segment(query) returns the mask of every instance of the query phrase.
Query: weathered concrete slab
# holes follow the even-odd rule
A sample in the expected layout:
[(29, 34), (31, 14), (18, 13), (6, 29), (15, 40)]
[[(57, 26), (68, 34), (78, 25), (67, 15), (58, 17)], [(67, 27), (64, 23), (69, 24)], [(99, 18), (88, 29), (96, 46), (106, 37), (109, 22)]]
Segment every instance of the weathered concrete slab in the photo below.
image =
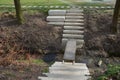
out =
[(71, 80), (69, 79), (65, 79), (61, 78), (63, 79), (59, 78), (54, 78), (42, 77), (38, 77), (39, 80)]
[[(73, 39), (76, 40), (77, 44), (77, 48), (79, 48), (83, 47), (84, 41), (83, 39)], [(66, 45), (68, 40), (70, 39), (66, 38), (63, 38), (62, 41), (62, 46), (64, 49)]]
[(83, 16), (65, 16), (66, 19), (83, 19), (85, 17)]
[(60, 26), (65, 24), (63, 23), (65, 22), (48, 22), (49, 25), (60, 25)]
[(66, 16), (83, 16), (85, 14), (81, 13), (66, 13)]
[(57, 22), (62, 22), (63, 21), (64, 23), (65, 19), (65, 16), (48, 16), (47, 19), (47, 21), (51, 21), (52, 23), (52, 21)]
[[(74, 70), (77, 71), (75, 70), (80, 71), (89, 71), (87, 67), (86, 68), (86, 64), (85, 66), (84, 65), (78, 66), (80, 67), (77, 66), (73, 67), (75, 66), (71, 67), (66, 67), (68, 66), (64, 67), (59, 67), (61, 66), (57, 67), (59, 66), (54, 67), (56, 66), (49, 67), (49, 70), (55, 70), (55, 71), (59, 70), (63, 70), (67, 71), (68, 70), (72, 70), (70, 71)], [(73, 64), (69, 65), (70, 66)]]
[[(59, 78), (52, 78), (42, 77), (38, 77), (38, 79), (43, 80), (74, 80), (73, 78), (71, 79), (68, 78), (68, 79), (63, 78), (65, 77), (61, 78), (63, 77)], [(87, 78), (78, 78), (80, 79), (74, 79), (76, 80), (87, 80), (89, 78), (85, 79)]]
[(51, 16), (65, 16), (66, 14), (66, 10), (49, 10), (48, 14)]
[(65, 22), (84, 22), (84, 20), (82, 19), (65, 19)]
[(82, 26), (64, 26), (64, 29), (67, 30), (83, 30), (85, 28)]
[[(65, 70), (66, 69), (67, 70), (71, 69), (75, 70), (80, 69), (81, 71), (84, 70), (88, 70), (88, 68), (84, 66), (79, 67), (81, 66), (72, 66), (72, 62), (70, 66), (69, 64), (70, 67), (66, 66), (53, 66), (48, 68), (52, 69), (56, 69)], [(64, 67), (66, 68), (63, 68)]]
[(83, 10), (75, 9), (71, 9), (66, 11), (68, 12), (66, 13), (79, 13), (83, 12)]
[(86, 64), (84, 63), (75, 63), (74, 65), (70, 65), (73, 63), (67, 62), (64, 64), (61, 63), (63, 62), (56, 62), (51, 66), (54, 67), (52, 66), (56, 67), (61, 66), (71, 67), (75, 67), (76, 66), (80, 68), (80, 66), (86, 66)]
[[(90, 75), (89, 71), (87, 70), (80, 70), (76, 71), (72, 70), (63, 71), (57, 70), (50, 70), (48, 71), (52, 74), (55, 74), (68, 75), (80, 76), (81, 75)], [(72, 72), (72, 73), (71, 74), (71, 72)]]
[(76, 41), (74, 40), (69, 40), (67, 43), (64, 55), (63, 59), (66, 60), (75, 60), (76, 48)]
[(66, 22), (63, 24), (66, 26), (83, 26), (85, 24), (83, 23), (74, 22), (76, 23)]
[[(62, 79), (60, 80), (64, 79), (77, 80), (81, 80), (79, 79), (84, 80), (86, 80), (90, 78), (89, 76), (81, 75), (74, 75), (74, 73), (69, 75), (70, 74), (66, 75), (68, 74), (64, 75), (66, 74), (59, 74), (47, 73), (46, 75), (50, 78)], [(72, 73), (72, 72), (71, 71), (71, 73)], [(82, 72), (81, 71), (81, 73), (82, 73)]]
[(83, 39), (84, 37), (84, 35), (74, 34), (63, 34), (63, 38), (67, 38), (74, 39)]
[(80, 79), (80, 76), (87, 76), (85, 75), (89, 76), (90, 75), (89, 71), (81, 71), (77, 72), (73, 71), (75, 72), (69, 71), (50, 71), (50, 73), (48, 73), (44, 74), (48, 76), (49, 77), (53, 77), (50, 75), (54, 74), (52, 75), (56, 74), (61, 76), (65, 75), (63, 76), (70, 76), (79, 77)]
[(38, 79), (47, 80), (87, 80), (92, 77), (88, 76), (90, 75), (89, 71), (86, 65), (87, 64), (81, 63), (75, 63), (73, 66), (72, 64), (67, 62), (63, 64), (61, 63), (63, 62), (56, 62), (50, 67), (49, 68), (49, 72), (51, 73), (44, 73), (44, 75), (48, 76), (46, 77), (38, 77)]
[(66, 34), (83, 34), (85, 32), (82, 30), (63, 30), (63, 33)]
[[(71, 65), (68, 66), (66, 65), (54, 66), (56, 65), (49, 67), (52, 68), (56, 68), (65, 69), (66, 68), (67, 70), (67, 68), (69, 69), (73, 68), (71, 69), (78, 69), (85, 70), (86, 69), (87, 71), (88, 68), (84, 66), (79, 67), (81, 66), (72, 66), (72, 62)], [(64, 68), (62, 67), (66, 67)], [(70, 66), (70, 67), (69, 68), (69, 66)]]

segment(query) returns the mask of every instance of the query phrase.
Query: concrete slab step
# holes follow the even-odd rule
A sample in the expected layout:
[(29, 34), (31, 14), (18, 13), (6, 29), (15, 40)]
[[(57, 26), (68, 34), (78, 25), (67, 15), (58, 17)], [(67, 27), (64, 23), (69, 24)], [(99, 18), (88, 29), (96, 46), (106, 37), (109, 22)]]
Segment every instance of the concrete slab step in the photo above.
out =
[(47, 19), (47, 21), (52, 21), (57, 22), (55, 21), (59, 22), (63, 21), (64, 23), (65, 19), (65, 16), (48, 16)]
[(71, 34), (63, 34), (63, 38), (76, 39), (83, 39), (84, 37), (84, 35)]
[(38, 80), (69, 80), (71, 79), (67, 79), (59, 78), (61, 79), (57, 78), (53, 78), (43, 77), (38, 77)]
[(84, 22), (84, 20), (82, 19), (65, 19), (65, 22)]
[(60, 25), (58, 26), (64, 25), (64, 22), (48, 22), (49, 25)]
[(82, 26), (64, 26), (64, 29), (67, 30), (83, 30), (85, 28)]
[(83, 19), (85, 17), (83, 16), (65, 16), (66, 19)]
[(82, 13), (83, 12), (82, 8), (81, 10), (77, 9), (71, 9), (66, 11), (68, 12), (66, 13)]
[[(80, 70), (76, 71), (72, 70), (65, 71), (55, 70), (49, 70), (50, 73), (54, 74), (58, 74), (69, 75), (73, 75), (71, 76), (76, 75), (74, 76), (79, 75), (90, 75), (89, 71), (87, 70)], [(72, 72), (72, 73), (71, 74), (71, 72)]]
[[(73, 39), (77, 41), (77, 48), (82, 48), (84, 44), (85, 43), (83, 39)], [(66, 44), (69, 39), (70, 38), (63, 38), (62, 41), (62, 47), (65, 48)]]
[(83, 16), (85, 14), (81, 13), (66, 13), (66, 16)]
[[(38, 77), (39, 80), (75, 80), (73, 79), (65, 79), (61, 77), (62, 78), (55, 78), (43, 77)], [(88, 79), (84, 79), (82, 78), (83, 79), (80, 78), (77, 80), (86, 80)]]
[(83, 23), (76, 23), (64, 22), (60, 21), (62, 22), (48, 22), (48, 24), (53, 25), (59, 25), (72, 26), (83, 26), (85, 24)]
[(64, 56), (63, 59), (66, 60), (75, 60), (76, 48), (77, 50), (76, 45), (76, 41), (74, 40), (69, 40), (67, 43), (65, 50)]
[(78, 23), (77, 21), (77, 23), (65, 22), (64, 25), (67, 26), (83, 26), (85, 24), (83, 23)]
[(85, 32), (82, 30), (63, 30), (63, 33), (66, 34), (83, 34)]
[[(73, 75), (69, 75), (65, 74), (67, 75), (63, 74), (59, 74), (47, 73), (46, 75), (50, 78), (56, 78), (56, 80), (59, 79), (64, 80), (64, 79), (77, 80), (86, 80), (92, 77), (89, 76), (81, 75), (75, 75), (71, 76)], [(72, 72), (71, 71), (71, 73), (72, 73)]]
[(85, 24), (83, 23), (76, 23), (64, 22), (60, 21), (62, 22), (58, 22), (52, 21), (54, 22), (48, 22), (48, 24), (53, 25), (59, 25), (72, 26), (83, 26)]
[[(64, 74), (64, 72), (63, 72), (59, 74), (58, 73), (43, 73), (45, 75), (49, 77), (52, 78), (53, 76), (52, 75), (54, 75), (55, 76), (55, 78), (60, 78), (56, 76), (62, 76), (63, 78), (64, 76), (73, 76), (73, 77), (78, 77), (79, 76), (79, 77), (87, 77), (87, 78), (92, 78), (90, 77), (90, 73), (89, 74), (86, 73), (86, 74), (82, 74), (82, 72), (80, 72), (79, 74), (76, 73), (75, 75), (74, 73), (72, 74), (72, 72), (69, 72), (69, 74)], [(63, 76), (63, 75), (65, 75)], [(80, 74), (81, 73), (81, 74)], [(79, 74), (80, 74), (80, 75)], [(66, 78), (67, 79), (67, 78)]]
[(86, 64), (84, 69), (83, 70), (84, 65), (83, 64), (81, 69), (81, 67), (76, 68), (75, 66), (75, 68), (71, 67), (56, 67), (52, 66), (54, 67), (49, 67), (49, 70), (60, 71), (89, 71), (87, 67), (86, 68)]
[[(64, 70), (70, 70), (68, 69), (77, 70), (88, 70), (88, 68), (84, 66), (80, 67), (81, 66), (77, 67), (79, 66), (71, 66), (72, 64), (72, 62), (70, 66), (69, 64), (70, 67), (61, 65), (61, 66), (54, 65), (54, 66), (49, 67), (49, 69), (53, 69)], [(65, 67), (65, 68), (64, 69), (64, 67)]]
[(66, 10), (49, 10), (48, 13), (50, 16), (65, 16), (66, 14)]
[(68, 67), (72, 67), (72, 68), (76, 66), (80, 68), (80, 66), (86, 66), (86, 64), (84, 63), (75, 63), (73, 66), (72, 63), (68, 62), (64, 63), (64, 64), (61, 62), (56, 62), (51, 66), (53, 67), (64, 66)]

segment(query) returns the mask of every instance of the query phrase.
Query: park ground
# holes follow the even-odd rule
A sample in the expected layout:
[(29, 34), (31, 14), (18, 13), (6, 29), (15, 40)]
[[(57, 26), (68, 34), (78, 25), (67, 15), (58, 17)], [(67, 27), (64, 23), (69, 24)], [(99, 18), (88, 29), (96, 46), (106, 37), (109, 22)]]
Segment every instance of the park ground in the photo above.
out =
[[(60, 5), (58, 6), (62, 5), (60, 6), (67, 5), (71, 5), (71, 4), (79, 6), (79, 5), (84, 6), (84, 5), (87, 6), (92, 6), (90, 5), (95, 6), (97, 5), (98, 6), (104, 5), (102, 6), (114, 5), (114, 4), (113, 0), (112, 2), (99, 2), (93, 3), (95, 2), (89, 2), (89, 0), (88, 1), (84, 0), (21, 0), (21, 4), (24, 5), (28, 5), (41, 6), (47, 6)], [(14, 5), (14, 1), (13, 3), (14, 0), (0, 0), (0, 5)]]
[[(0, 80), (37, 80), (38, 75), (39, 76), (45, 76), (41, 74), (48, 71), (48, 67), (55, 61), (62, 61), (63, 52), (61, 49), (60, 44), (61, 46), (62, 27), (60, 26), (53, 26), (47, 25), (46, 19), (47, 15), (47, 11), (45, 12), (40, 11), (42, 10), (25, 10), (23, 11), (25, 20), (25, 23), (21, 25), (17, 25), (15, 17), (15, 13), (13, 9), (8, 9), (10, 10), (4, 9), (4, 10), (0, 8), (1, 9), (0, 16), (0, 66)], [(78, 49), (77, 51), (76, 62), (79, 62), (86, 63), (90, 70), (93, 80), (96, 80), (101, 74), (104, 78), (105, 77), (105, 73), (109, 73), (109, 77), (105, 80), (108, 80), (113, 77), (113, 80), (119, 80), (120, 78), (120, 54), (120, 34), (115, 35), (111, 35), (110, 32), (110, 27), (112, 19), (113, 10), (99, 10), (93, 9), (95, 10), (90, 10), (86, 9), (84, 13), (85, 21), (85, 42), (84, 49)], [(112, 71), (108, 72), (107, 71), (109, 66), (112, 66), (113, 64)], [(100, 66), (97, 65), (100, 59), (101, 60), (103, 61), (102, 65)], [(116, 73), (116, 69), (117, 71), (119, 73)], [(14, 3), (10, 3), (8, 4), (12, 4)]]

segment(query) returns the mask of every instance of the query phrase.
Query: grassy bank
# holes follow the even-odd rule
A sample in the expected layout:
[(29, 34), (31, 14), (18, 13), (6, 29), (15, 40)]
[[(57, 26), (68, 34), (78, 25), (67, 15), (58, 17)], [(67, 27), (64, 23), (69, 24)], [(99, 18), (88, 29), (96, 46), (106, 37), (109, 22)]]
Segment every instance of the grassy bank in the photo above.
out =
[[(24, 5), (36, 5), (36, 6), (40, 5), (44, 6), (45, 5), (66, 5), (66, 4), (58, 0), (21, 0), (21, 4)], [(15, 0), (0, 0), (0, 5), (4, 5), (2, 4), (7, 5), (13, 5), (15, 3), (13, 1)]]

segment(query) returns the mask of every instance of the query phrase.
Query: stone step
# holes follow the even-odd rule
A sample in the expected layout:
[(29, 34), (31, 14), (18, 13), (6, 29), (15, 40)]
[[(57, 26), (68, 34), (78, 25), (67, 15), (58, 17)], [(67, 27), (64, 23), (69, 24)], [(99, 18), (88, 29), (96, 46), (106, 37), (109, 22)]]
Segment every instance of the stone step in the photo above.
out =
[(65, 16), (65, 19), (83, 19), (85, 17), (83, 16)]
[(83, 12), (83, 10), (75, 9), (71, 9), (66, 11), (68, 12), (66, 13), (79, 13)]
[[(89, 71), (87, 67), (85, 66), (87, 65), (80, 65), (83, 67), (78, 66), (80, 67), (57, 67), (59, 66), (55, 67), (56, 66), (49, 67), (49, 71), (50, 70), (58, 71), (56, 70), (61, 71), (69, 71), (67, 70), (71, 71), (75, 70), (73, 71), (80, 71), (78, 70), (83, 71)], [(65, 64), (65, 63), (64, 62), (64, 64)], [(71, 64), (72, 64), (72, 63), (71, 62)]]
[[(48, 68), (50, 69), (54, 69), (63, 70), (70, 70), (68, 69), (75, 70), (88, 70), (88, 68), (84, 66), (79, 67), (81, 66), (72, 66), (72, 62), (71, 65), (68, 66), (64, 65), (59, 66), (55, 65)], [(69, 68), (69, 66), (70, 66), (70, 67)]]
[(73, 23), (69, 22), (65, 22), (64, 25), (67, 26), (83, 26), (85, 24), (83, 23), (77, 23), (79, 22), (75, 23), (77, 22)]
[[(77, 73), (73, 72), (74, 73), (70, 72), (67, 74), (63, 72), (59, 73), (44, 73), (42, 74), (52, 78), (53, 77), (55, 76), (57, 77), (55, 78), (60, 78), (58, 77), (57, 76), (64, 76), (62, 75), (67, 76), (71, 76), (78, 77), (79, 76), (90, 77), (90, 73), (88, 72), (85, 73), (81, 71), (82, 72)], [(54, 76), (52, 76), (52, 75), (53, 75)], [(67, 78), (66, 77), (66, 79), (67, 79)]]
[(83, 34), (85, 32), (81, 30), (63, 30), (63, 33), (66, 34)]
[[(70, 80), (70, 79), (63, 79), (63, 78), (49, 78), (49, 77), (38, 77), (38, 80)], [(71, 80), (72, 80), (72, 79)]]
[[(63, 59), (66, 60), (75, 60), (76, 48), (77, 50), (76, 45), (76, 41), (74, 40), (69, 40), (67, 43), (65, 50), (65, 51)], [(67, 72), (67, 74), (68, 74), (68, 73)]]
[[(77, 44), (77, 48), (82, 48), (84, 44), (84, 40), (82, 39), (73, 39), (76, 40)], [(64, 49), (66, 46), (68, 40), (71, 40), (68, 38), (63, 38), (62, 41), (62, 48)]]
[(85, 28), (82, 26), (64, 26), (64, 29), (67, 30), (83, 30)]
[(65, 16), (48, 16), (47, 19), (47, 21), (52, 21), (57, 22), (55, 21), (62, 22), (60, 21), (64, 22), (65, 20)]
[[(69, 75), (65, 74), (67, 75), (63, 74), (55, 74), (51, 73), (47, 73), (45, 74), (49, 77), (47, 78), (56, 78), (56, 80), (59, 79), (63, 80), (64, 79), (77, 80), (86, 80), (92, 77), (89, 76), (84, 75), (86, 74), (82, 75), (71, 75), (67, 74)], [(72, 72), (71, 71), (71, 73), (72, 73)], [(82, 73), (82, 72), (81, 71), (81, 73)]]
[(84, 63), (76, 63), (73, 65), (72, 66), (70, 62), (67, 62), (63, 64), (62, 62), (61, 62), (56, 62), (51, 66), (55, 66), (53, 67), (58, 66), (67, 66), (71, 67), (74, 66), (72, 67), (76, 66), (80, 67), (81, 66), (86, 66), (86, 64)]
[(81, 13), (66, 13), (66, 16), (83, 16), (85, 14)]
[(84, 20), (80, 19), (65, 19), (65, 22), (84, 22)]
[[(80, 39), (73, 39), (77, 41), (77, 45), (82, 44), (83, 45), (84, 44), (84, 40)], [(69, 39), (65, 38), (62, 39), (62, 44), (66, 44)]]
[(59, 25), (72, 26), (83, 26), (85, 24), (83, 23), (76, 23), (64, 22), (60, 21), (62, 22), (48, 22), (48, 24), (53, 25)]
[(49, 25), (60, 25), (58, 26), (64, 25), (64, 22), (48, 22)]
[(52, 77), (54, 78), (46, 77), (38, 77), (39, 80), (87, 80), (89, 78), (83, 78), (75, 79), (77, 78), (73, 79), (74, 78), (70, 79), (71, 78), (65, 79), (64, 77), (58, 78), (56, 78)]
[(48, 14), (51, 16), (65, 16), (66, 14), (66, 10), (49, 10)]
[[(49, 70), (49, 72), (53, 74), (57, 74), (70, 75), (90, 75), (89, 71), (87, 70), (80, 70), (76, 71), (72, 70), (66, 71), (54, 70)], [(72, 73), (71, 74), (71, 72), (72, 72)]]
[(84, 35), (71, 34), (63, 34), (63, 38), (76, 39), (83, 39), (84, 37)]

